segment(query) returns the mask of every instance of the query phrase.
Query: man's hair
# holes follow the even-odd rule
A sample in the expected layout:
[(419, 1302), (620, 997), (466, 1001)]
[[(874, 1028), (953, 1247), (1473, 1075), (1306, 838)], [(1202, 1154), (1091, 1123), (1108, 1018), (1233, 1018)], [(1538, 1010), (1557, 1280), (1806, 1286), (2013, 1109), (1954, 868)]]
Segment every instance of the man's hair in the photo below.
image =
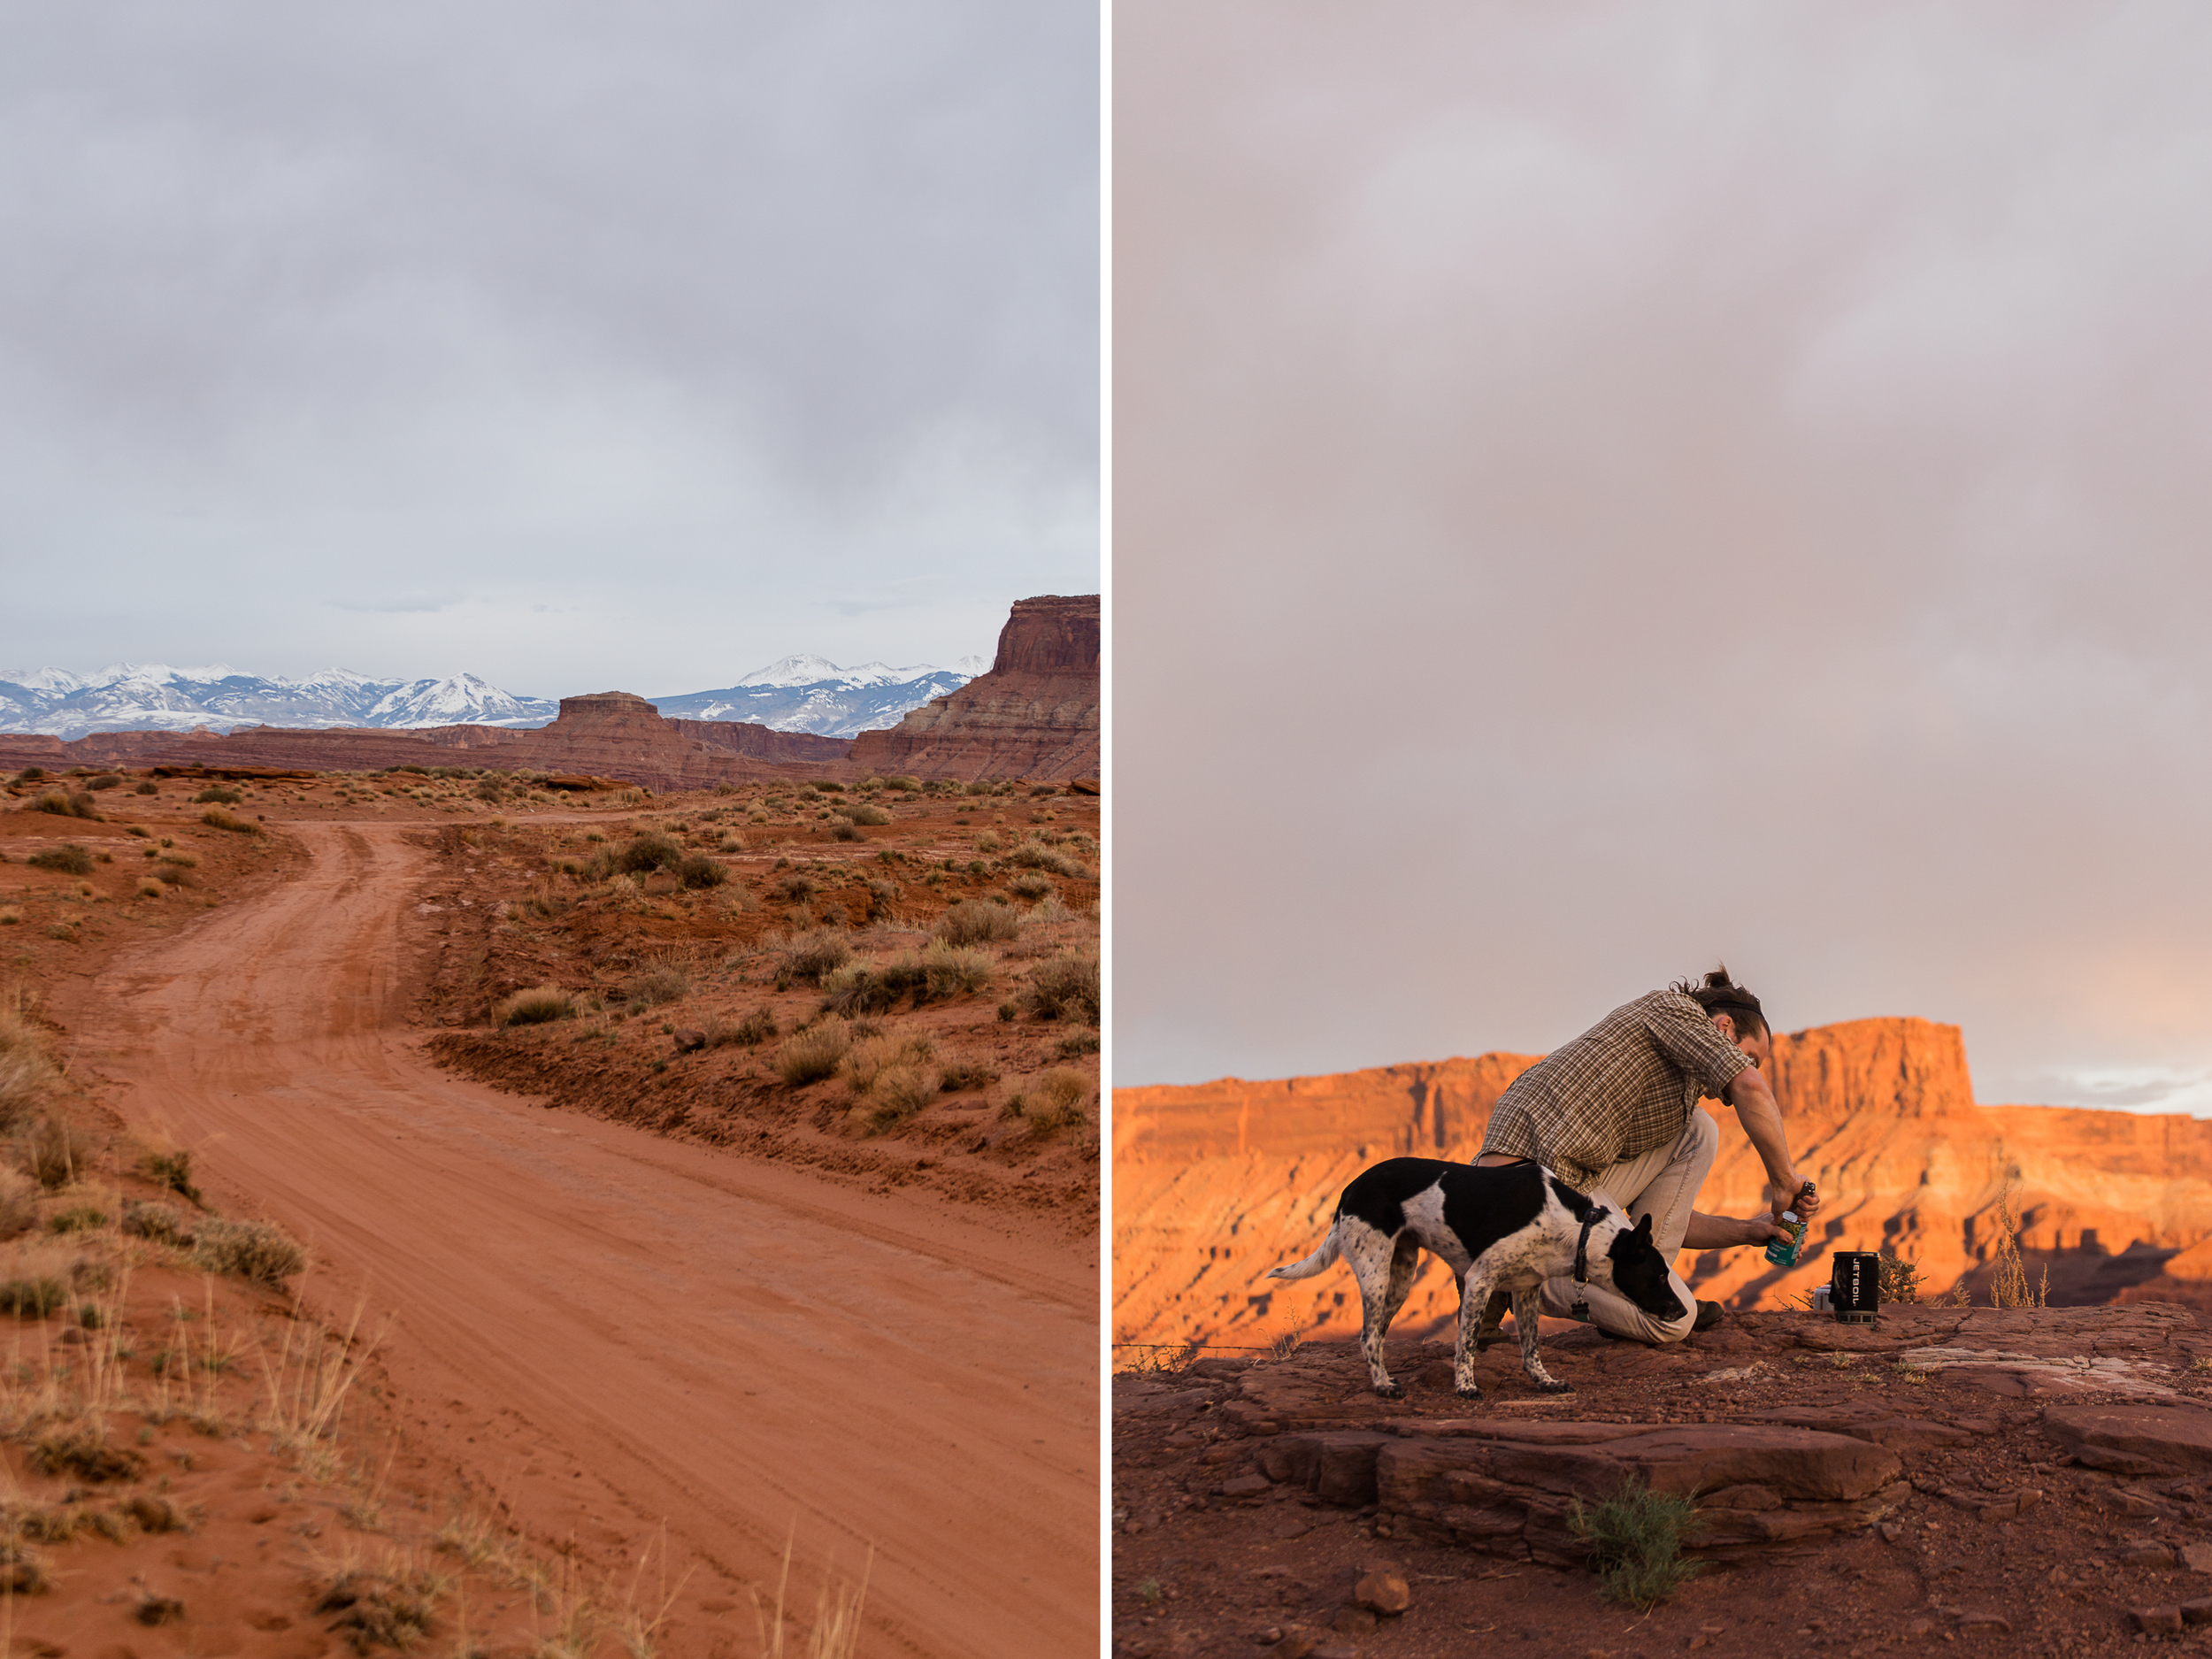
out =
[(1670, 988), (1693, 998), (1710, 1015), (1729, 1014), (1739, 1038), (1768, 1036), (1770, 1030), (1757, 996), (1732, 979), (1724, 964), (1706, 974), (1701, 983), (1686, 979), (1674, 983)]

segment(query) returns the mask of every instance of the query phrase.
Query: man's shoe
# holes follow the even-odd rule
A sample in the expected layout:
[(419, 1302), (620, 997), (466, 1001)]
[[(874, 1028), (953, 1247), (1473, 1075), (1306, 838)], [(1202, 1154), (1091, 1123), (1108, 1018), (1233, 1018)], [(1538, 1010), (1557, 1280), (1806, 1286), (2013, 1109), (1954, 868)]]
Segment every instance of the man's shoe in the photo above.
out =
[(1701, 1333), (1708, 1330), (1717, 1325), (1723, 1319), (1724, 1311), (1721, 1304), (1714, 1302), (1699, 1301), (1696, 1305), (1696, 1314), (1693, 1327), (1693, 1333)]

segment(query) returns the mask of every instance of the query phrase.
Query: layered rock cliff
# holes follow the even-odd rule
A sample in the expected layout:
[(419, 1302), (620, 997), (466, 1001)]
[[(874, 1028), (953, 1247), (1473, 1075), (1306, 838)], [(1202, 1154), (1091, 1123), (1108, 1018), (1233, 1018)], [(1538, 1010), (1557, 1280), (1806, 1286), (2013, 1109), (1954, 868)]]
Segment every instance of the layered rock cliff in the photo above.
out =
[(1100, 597), (1047, 595), (1016, 602), (1001, 634), (992, 669), (949, 695), (907, 713), (897, 726), (860, 733), (853, 741), (851, 759), (862, 772), (972, 780), (1022, 777), (1042, 779), (1097, 778), (1101, 771)]
[[(2048, 1262), (2062, 1299), (2111, 1300), (2118, 1282), (2094, 1294), (2082, 1290), (2131, 1245), (2149, 1273), (2163, 1254), (2212, 1238), (2212, 1123), (2068, 1109), (1976, 1104), (1959, 1028), (1903, 1018), (1857, 1021), (1778, 1037), (1772, 1074), (1800, 1169), (1820, 1186), (1825, 1207), (1797, 1269), (1772, 1270), (1755, 1248), (1684, 1255), (1678, 1265), (1703, 1297), (1742, 1307), (1785, 1306), (1827, 1278), (1832, 1249), (1890, 1248), (1916, 1263), (1932, 1290), (1985, 1272), (2000, 1233), (2000, 1202), (2008, 1202), (2032, 1269)], [(1369, 1163), (1399, 1154), (1471, 1160), (1499, 1094), (1536, 1056), (1494, 1055), (1314, 1078), (1115, 1091), (1115, 1325), (1118, 1340), (1264, 1342), (1287, 1331), (1340, 1335), (1357, 1330), (1358, 1300), (1348, 1271), (1296, 1283), (1264, 1279), (1267, 1267), (1304, 1256), (1321, 1240), (1342, 1186)], [(1709, 1101), (1721, 1125), (1721, 1155), (1696, 1206), (1706, 1213), (1746, 1216), (1761, 1208), (1762, 1169), (1731, 1110)], [(1432, 1263), (1401, 1317), (1409, 1330), (1449, 1316), (1455, 1304), (1450, 1277)]]

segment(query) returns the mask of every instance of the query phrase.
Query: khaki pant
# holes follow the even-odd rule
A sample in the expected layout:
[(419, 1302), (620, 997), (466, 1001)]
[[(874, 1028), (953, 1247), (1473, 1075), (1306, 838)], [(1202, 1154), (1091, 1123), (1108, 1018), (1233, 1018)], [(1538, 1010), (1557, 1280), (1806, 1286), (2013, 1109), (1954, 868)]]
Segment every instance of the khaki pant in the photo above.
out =
[(1682, 1247), (1696, 1195), (1717, 1156), (1718, 1131), (1713, 1117), (1701, 1109), (1693, 1109), (1686, 1130), (1677, 1143), (1615, 1164), (1598, 1179), (1589, 1195), (1635, 1223), (1650, 1214), (1654, 1243), (1670, 1263), (1670, 1282), (1686, 1310), (1677, 1321), (1659, 1321), (1624, 1297), (1596, 1283), (1578, 1288), (1571, 1273), (1546, 1281), (1540, 1289), (1543, 1314), (1570, 1318), (1578, 1294), (1586, 1300), (1590, 1321), (1607, 1332), (1655, 1344), (1679, 1341), (1691, 1333), (1695, 1314), (1695, 1298), (1686, 1283), (1671, 1271), (1671, 1262)]

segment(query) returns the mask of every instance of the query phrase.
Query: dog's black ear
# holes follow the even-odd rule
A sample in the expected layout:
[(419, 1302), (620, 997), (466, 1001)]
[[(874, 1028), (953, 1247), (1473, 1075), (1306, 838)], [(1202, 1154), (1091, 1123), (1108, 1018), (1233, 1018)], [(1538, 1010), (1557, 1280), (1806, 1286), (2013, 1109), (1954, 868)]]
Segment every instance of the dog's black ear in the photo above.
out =
[(1647, 1212), (1637, 1224), (1632, 1231), (1644, 1238), (1647, 1242), (1650, 1238), (1653, 1217)]

